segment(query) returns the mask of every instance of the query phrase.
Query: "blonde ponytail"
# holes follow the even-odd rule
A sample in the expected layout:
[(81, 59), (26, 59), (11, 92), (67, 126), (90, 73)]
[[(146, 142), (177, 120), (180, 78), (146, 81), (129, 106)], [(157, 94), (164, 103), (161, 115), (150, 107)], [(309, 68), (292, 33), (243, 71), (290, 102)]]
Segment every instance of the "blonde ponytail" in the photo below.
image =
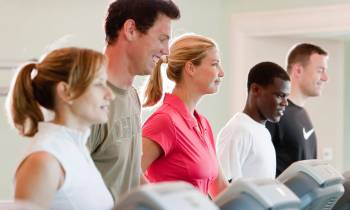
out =
[(161, 66), (165, 60), (165, 58), (160, 58), (162, 59), (159, 59), (149, 79), (146, 87), (145, 96), (145, 101), (143, 105), (143, 107), (147, 107), (152, 106), (158, 102), (161, 98), (163, 93), (161, 70)]

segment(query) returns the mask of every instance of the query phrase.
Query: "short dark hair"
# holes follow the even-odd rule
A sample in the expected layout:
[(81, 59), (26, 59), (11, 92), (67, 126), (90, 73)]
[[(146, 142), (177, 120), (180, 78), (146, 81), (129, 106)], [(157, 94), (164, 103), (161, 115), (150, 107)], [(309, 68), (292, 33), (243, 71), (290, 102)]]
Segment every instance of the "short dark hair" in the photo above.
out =
[(300, 43), (302, 44), (295, 45), (290, 51), (287, 58), (287, 70), (290, 74), (291, 67), (292, 69), (293, 64), (299, 63), (305, 66), (309, 61), (310, 56), (315, 53), (322, 55), (327, 56), (328, 54), (325, 50), (320, 47), (313, 44), (307, 43)]
[(285, 81), (290, 81), (290, 78), (286, 71), (280, 66), (278, 64), (271, 62), (261, 62), (252, 67), (248, 75), (248, 80), (247, 85), (248, 91), (249, 93), (250, 88), (253, 83), (255, 83), (261, 86), (266, 86), (274, 83), (274, 78), (279, 78)]
[(105, 39), (108, 44), (112, 44), (114, 40), (118, 37), (118, 32), (122, 27), (126, 20), (131, 19), (135, 20), (137, 30), (145, 34), (154, 24), (159, 14), (163, 14), (167, 16), (172, 19), (176, 19), (180, 18), (180, 12), (178, 8), (172, 0), (116, 0), (110, 4), (108, 10), (107, 15), (105, 21), (105, 33), (106, 37)]

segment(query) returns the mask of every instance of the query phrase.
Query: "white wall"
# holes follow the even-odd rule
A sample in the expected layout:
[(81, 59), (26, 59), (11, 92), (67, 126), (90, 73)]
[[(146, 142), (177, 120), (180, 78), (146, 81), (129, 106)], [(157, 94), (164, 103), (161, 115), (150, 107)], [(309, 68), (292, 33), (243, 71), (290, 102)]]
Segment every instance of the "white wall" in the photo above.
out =
[(20, 155), (23, 151), (24, 146), (26, 143), (25, 139), (19, 138), (15, 130), (11, 129), (9, 125), (6, 120), (4, 109), (4, 99), (3, 96), (0, 100), (0, 124), (1, 128), (0, 149), (0, 199), (8, 199), (13, 193), (13, 176), (15, 168), (20, 158)]
[(105, 11), (108, 1), (96, 0), (82, 1), (84, 0), (66, 1), (68, 0), (56, 1), (28, 0), (27, 1), (17, 0), (5, 1), (7, 0), (0, 0), (0, 25), (1, 31), (0, 48), (0, 60), (11, 60), (15, 59), (20, 60), (27, 59), (39, 56), (51, 45), (60, 38), (70, 36), (70, 41), (64, 43), (60, 42), (61, 45), (77, 44), (81, 46), (87, 46), (101, 51), (104, 43), (103, 20)]

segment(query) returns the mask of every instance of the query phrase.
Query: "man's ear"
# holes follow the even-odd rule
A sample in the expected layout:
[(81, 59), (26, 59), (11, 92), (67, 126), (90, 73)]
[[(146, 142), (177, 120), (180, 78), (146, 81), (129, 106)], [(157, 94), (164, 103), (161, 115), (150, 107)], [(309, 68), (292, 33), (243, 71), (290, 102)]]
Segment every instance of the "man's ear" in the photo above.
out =
[(185, 63), (184, 70), (188, 75), (193, 76), (195, 72), (195, 68), (194, 64), (190, 61), (188, 61)]
[(69, 104), (72, 104), (72, 94), (70, 90), (69, 85), (65, 82), (62, 81), (58, 83), (56, 87), (56, 93), (59, 98), (63, 101)]
[(138, 32), (137, 30), (135, 21), (133, 19), (129, 19), (125, 21), (122, 28), (122, 31), (126, 39), (126, 40), (131, 41), (135, 40), (137, 36), (137, 32)]
[(299, 63), (297, 63), (293, 65), (292, 68), (292, 76), (295, 78), (301, 77), (300, 76), (303, 72), (304, 71), (304, 67)]
[(252, 83), (250, 87), (250, 93), (254, 95), (254, 96), (258, 96), (260, 94), (261, 90), (261, 86), (255, 83)]

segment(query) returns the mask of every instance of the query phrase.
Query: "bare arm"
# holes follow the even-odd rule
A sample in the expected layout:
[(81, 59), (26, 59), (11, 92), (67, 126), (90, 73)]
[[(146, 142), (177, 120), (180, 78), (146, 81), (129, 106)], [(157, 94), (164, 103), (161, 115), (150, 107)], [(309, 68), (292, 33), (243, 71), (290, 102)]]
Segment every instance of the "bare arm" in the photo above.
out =
[(141, 173), (140, 182), (141, 185), (148, 184), (149, 182), (147, 178), (145, 177), (144, 173)]
[(143, 149), (142, 162), (141, 160), (142, 171), (145, 172), (152, 163), (155, 160), (161, 156), (163, 152), (161, 148), (158, 144), (151, 140), (147, 138), (143, 137), (142, 143)]
[(211, 198), (215, 198), (218, 194), (225, 190), (229, 185), (228, 181), (226, 179), (220, 166), (219, 167), (219, 172), (217, 178), (210, 184), (209, 189), (209, 193), (211, 197)]
[(32, 154), (26, 159), (24, 161), (18, 169), (16, 174), (16, 178), (15, 199), (20, 200), (26, 201), (34, 204), (45, 210), (49, 209), (55, 194), (64, 181), (64, 172), (56, 158), (46, 152), (37, 152)]

